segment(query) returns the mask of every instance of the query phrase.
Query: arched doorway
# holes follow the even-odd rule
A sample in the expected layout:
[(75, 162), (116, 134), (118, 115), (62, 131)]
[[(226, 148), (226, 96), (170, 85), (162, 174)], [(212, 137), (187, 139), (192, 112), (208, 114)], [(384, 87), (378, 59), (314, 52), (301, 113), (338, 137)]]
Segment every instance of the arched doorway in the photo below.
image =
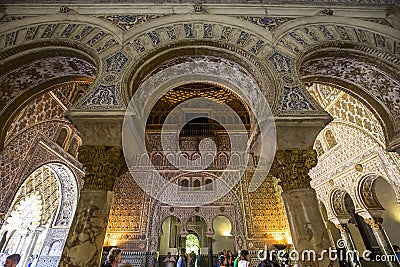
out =
[(178, 256), (178, 249), (180, 248), (181, 232), (181, 223), (180, 219), (174, 216), (168, 216), (162, 223), (161, 228), (162, 234), (160, 237), (159, 249), (160, 259), (163, 259), (169, 251), (174, 256)]
[(186, 249), (188, 253), (193, 251), (196, 255), (200, 252), (200, 254), (203, 255), (207, 254), (207, 235), (206, 237), (207, 229), (207, 224), (203, 217), (197, 215), (192, 217), (187, 221), (186, 226), (187, 230), (189, 234), (186, 239)]
[(383, 219), (383, 227), (386, 232), (388, 237), (392, 244), (397, 244), (400, 240), (400, 233), (399, 229), (400, 223), (400, 204), (397, 203), (395, 193), (391, 185), (387, 181), (381, 177), (375, 181), (375, 193), (379, 202), (384, 209), (384, 213), (382, 217)]
[(200, 244), (199, 237), (196, 235), (198, 234), (194, 232), (187, 235), (186, 240), (186, 250), (189, 252), (194, 252), (196, 255), (200, 249)]
[(379, 246), (376, 240), (372, 231), (368, 225), (361, 216), (356, 213), (354, 203), (351, 197), (347, 193), (344, 197), (344, 203), (347, 211), (351, 217), (349, 221), (349, 225), (348, 225), (351, 236), (354, 241), (355, 246), (358, 251), (362, 251), (369, 250), (375, 253), (379, 254), (380, 252)]
[(218, 216), (214, 218), (213, 223), (214, 236), (213, 237), (214, 242), (213, 243), (213, 249), (214, 253), (218, 253), (224, 250), (231, 250), (233, 253), (235, 250), (235, 246), (234, 239), (231, 233), (232, 229), (232, 225), (230, 221), (224, 216)]
[(43, 262), (47, 262), (46, 266), (57, 266), (59, 261), (66, 237), (76, 208), (78, 196), (78, 187), (75, 176), (70, 169), (61, 164), (55, 163), (51, 163), (38, 168), (28, 177), (20, 187), (13, 200), (11, 207), (6, 216), (6, 222), (0, 230), (1, 235), (5, 236), (5, 241), (0, 251), (8, 254), (17, 253), (21, 255), (20, 265), (25, 266), (32, 255), (38, 258), (37, 266), (42, 266)]

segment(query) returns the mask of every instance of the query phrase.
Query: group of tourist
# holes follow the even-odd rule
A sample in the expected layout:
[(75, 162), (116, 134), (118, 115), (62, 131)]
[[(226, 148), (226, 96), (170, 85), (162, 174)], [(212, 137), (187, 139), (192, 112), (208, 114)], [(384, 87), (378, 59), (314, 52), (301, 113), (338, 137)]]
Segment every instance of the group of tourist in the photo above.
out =
[[(197, 256), (194, 251), (192, 251), (188, 254), (186, 253), (186, 249), (182, 248), (177, 262), (177, 267), (200, 267), (201, 265), (201, 259), (200, 252), (199, 250)], [(174, 263), (168, 258), (171, 257), (171, 253), (169, 252), (168, 251), (167, 256), (167, 257), (164, 261), (169, 267), (173, 267), (172, 263), (173, 265)]]
[[(246, 250), (241, 250), (238, 256), (234, 257), (232, 252), (229, 249), (228, 251), (224, 250), (224, 251), (219, 253), (219, 256), (215, 267), (253, 267), (251, 262), (250, 253)], [(274, 255), (271, 257), (267, 254), (264, 260), (259, 263), (256, 267), (289, 267), (288, 260), (282, 257), (280, 264)]]
[(122, 263), (122, 250), (118, 248), (111, 248), (107, 256), (107, 258), (101, 265), (101, 267), (132, 267), (134, 266), (130, 263)]
[[(238, 256), (235, 257), (231, 251), (222, 250), (219, 254), (215, 267), (253, 267), (251, 263), (250, 255), (247, 250), (241, 250)], [(166, 267), (191, 267), (201, 267), (201, 261), (200, 250), (197, 255), (193, 251), (187, 254), (185, 249), (181, 249), (178, 261), (169, 251), (163, 262)], [(117, 248), (112, 248), (109, 252), (106, 260), (100, 267), (128, 267), (133, 265), (129, 263), (122, 263), (122, 250)], [(280, 264), (275, 257), (269, 257), (268, 252), (265, 259), (258, 264), (257, 267), (290, 267), (284, 256)], [(20, 259), (20, 254), (14, 254), (8, 256), (6, 261), (3, 267), (16, 267)], [(150, 267), (159, 267), (158, 254), (155, 253), (150, 263)], [(400, 262), (400, 247), (394, 244), (393, 248)]]

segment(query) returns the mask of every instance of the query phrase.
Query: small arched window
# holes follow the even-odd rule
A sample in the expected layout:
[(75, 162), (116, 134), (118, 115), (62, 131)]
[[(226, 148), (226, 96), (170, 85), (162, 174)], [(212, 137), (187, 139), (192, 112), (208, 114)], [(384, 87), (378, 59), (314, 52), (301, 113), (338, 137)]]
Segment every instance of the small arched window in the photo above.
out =
[(153, 157), (153, 166), (155, 166), (155, 168), (160, 169), (158, 168), (162, 168), (163, 164), (163, 162), (162, 155), (158, 154), (155, 154)]
[(226, 154), (222, 153), (219, 156), (219, 164), (222, 169), (225, 169), (227, 167), (228, 163), (228, 159)]
[(74, 157), (76, 157), (79, 146), (79, 141), (77, 137), (74, 137), (70, 143), (68, 150), (68, 153), (72, 155)]
[(189, 181), (187, 179), (183, 179), (181, 182), (181, 186), (182, 188), (180, 189), (184, 190), (188, 190), (189, 185)]
[(193, 184), (194, 190), (200, 190), (201, 183), (199, 179), (196, 179)]
[(213, 190), (213, 186), (212, 181), (213, 183), (212, 179), (207, 179), (205, 182), (205, 189), (206, 191), (210, 191)]

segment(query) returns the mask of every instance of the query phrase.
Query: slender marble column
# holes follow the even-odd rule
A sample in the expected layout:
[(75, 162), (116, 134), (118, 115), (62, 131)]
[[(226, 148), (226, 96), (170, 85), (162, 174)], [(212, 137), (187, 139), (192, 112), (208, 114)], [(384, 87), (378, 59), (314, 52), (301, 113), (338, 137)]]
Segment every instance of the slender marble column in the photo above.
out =
[(29, 248), (34, 237), (34, 231), (29, 230), (27, 234), (26, 235), (25, 239), (22, 246), (20, 250), (21, 252), (21, 257), (20, 261), (22, 264), (20, 265), (24, 266), (26, 265), (25, 261), (26, 261), (28, 257), (29, 260), (30, 254), (29, 256), (27, 255), (28, 253)]
[(213, 245), (212, 240), (213, 242), (213, 237), (211, 236), (207, 236), (207, 240), (208, 254), (208, 265), (209, 267), (213, 267)]
[(23, 257), (24, 258), (19, 261), (23, 263), (22, 264), (20, 263), (21, 266), (26, 266), (33, 252), (35, 245), (40, 234), (43, 229), (40, 228), (33, 231), (31, 239), (29, 243), (23, 256)]
[(122, 151), (120, 147), (97, 146), (81, 146), (79, 149), (79, 160), (86, 169), (86, 174), (84, 178), (84, 184), (75, 214), (65, 245), (60, 261), (59, 266), (71, 267), (84, 266), (99, 266), (104, 242), (113, 193), (112, 192), (115, 180), (123, 169), (124, 161)]
[(185, 236), (181, 235), (181, 241), (180, 239), (181, 244), (181, 248), (184, 249), (186, 249), (186, 241), (187, 237), (188, 236), (184, 235)]
[(356, 250), (348, 228), (347, 224), (335, 224), (336, 228), (340, 230), (341, 237), (344, 242), (344, 247), (345, 247), (348, 258), (348, 262), (350, 262), (351, 266), (354, 267), (360, 266), (360, 263), (357, 256), (358, 255), (353, 254), (356, 253)]
[[(391, 244), (382, 226), (382, 223), (383, 219), (381, 218), (367, 218), (363, 220), (370, 226), (377, 241), (383, 256), (385, 256), (386, 261), (386, 265), (390, 267), (400, 267), (399, 261), (397, 261), (396, 257)], [(389, 260), (389, 259), (393, 259), (394, 260)]]
[(322, 218), (320, 214), (315, 190), (311, 188), (310, 183), (311, 179), (308, 174), (309, 170), (317, 164), (317, 156), (315, 150), (278, 150), (275, 157), (274, 163), (271, 169), (271, 174), (280, 179), (280, 184), (283, 189), (282, 197), (284, 201), (290, 228), (295, 248), (300, 256), (299, 266), (339, 266), (336, 261), (330, 261), (329, 256), (327, 252), (323, 253), (324, 250), (328, 251), (330, 247), (329, 237)]

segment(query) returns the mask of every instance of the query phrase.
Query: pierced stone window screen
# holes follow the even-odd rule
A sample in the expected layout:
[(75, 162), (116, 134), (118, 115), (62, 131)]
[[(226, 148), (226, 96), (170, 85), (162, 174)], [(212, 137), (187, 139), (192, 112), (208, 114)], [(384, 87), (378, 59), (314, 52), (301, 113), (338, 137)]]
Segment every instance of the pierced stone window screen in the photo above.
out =
[(60, 194), (60, 184), (58, 180), (57, 176), (48, 166), (44, 165), (33, 172), (24, 182), (21, 186), (16, 195), (13, 202), (12, 206), (12, 210), (14, 210), (17, 203), (24, 199), (28, 196), (37, 192), (41, 195), (44, 201), (42, 207), (43, 215), (41, 221), (41, 225), (47, 225), (50, 219), (54, 217), (54, 215), (57, 210), (59, 203), (61, 195)]

